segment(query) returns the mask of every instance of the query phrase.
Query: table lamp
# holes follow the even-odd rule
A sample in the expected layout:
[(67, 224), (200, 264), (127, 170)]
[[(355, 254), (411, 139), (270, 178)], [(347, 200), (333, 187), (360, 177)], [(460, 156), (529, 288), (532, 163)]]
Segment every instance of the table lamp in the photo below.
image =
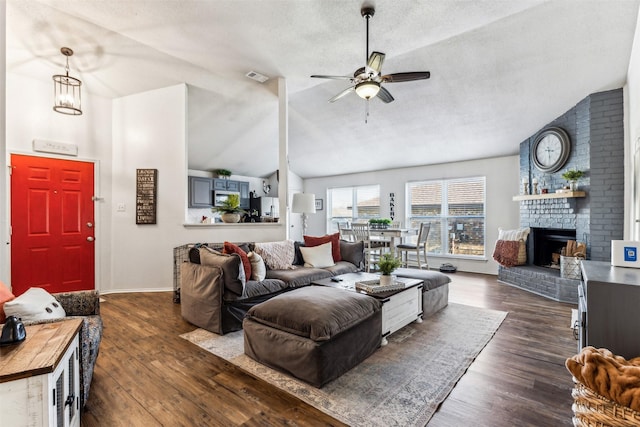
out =
[(306, 234), (307, 224), (307, 214), (312, 213), (316, 213), (315, 204), (315, 195), (307, 193), (293, 193), (292, 208), (292, 213), (301, 213), (302, 217), (303, 235)]

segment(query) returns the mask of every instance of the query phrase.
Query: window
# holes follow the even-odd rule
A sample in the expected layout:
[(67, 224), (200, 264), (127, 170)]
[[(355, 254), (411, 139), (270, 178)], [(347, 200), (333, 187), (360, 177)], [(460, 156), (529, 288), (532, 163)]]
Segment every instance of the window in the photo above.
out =
[(431, 227), (426, 250), (433, 255), (444, 254), (462, 256), (485, 257), (485, 192), (486, 182), (485, 177), (415, 182), (407, 184), (408, 223), (417, 228), (421, 222), (431, 222)]
[(376, 218), (380, 217), (380, 189), (379, 185), (372, 185), (368, 186), (346, 187), (329, 189), (327, 198), (328, 220), (327, 229), (330, 234), (338, 231), (338, 223), (365, 222), (372, 218)]

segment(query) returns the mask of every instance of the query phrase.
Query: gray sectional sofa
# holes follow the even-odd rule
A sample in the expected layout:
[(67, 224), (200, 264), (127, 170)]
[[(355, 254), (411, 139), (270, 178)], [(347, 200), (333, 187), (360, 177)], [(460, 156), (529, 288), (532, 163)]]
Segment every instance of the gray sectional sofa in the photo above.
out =
[[(242, 260), (238, 254), (228, 255), (223, 264), (216, 264), (208, 260), (211, 250), (222, 250), (223, 243), (194, 244), (190, 245), (188, 261), (179, 264), (179, 290), (182, 316), (192, 324), (215, 333), (222, 334), (241, 329), (243, 319), (250, 308), (268, 300), (275, 296), (310, 284), (314, 281), (348, 273), (362, 271), (364, 267), (364, 249), (363, 242), (348, 242), (340, 240), (341, 261), (336, 262), (334, 266), (323, 268), (305, 267), (298, 247), (304, 243), (295, 242), (296, 250), (292, 269), (267, 269), (265, 279), (260, 281), (239, 279), (239, 271), (242, 267)], [(427, 318), (447, 305), (450, 278), (444, 274), (434, 271), (400, 268), (395, 271), (398, 276), (424, 280), (423, 295), (423, 318)], [(239, 245), (246, 252), (254, 251), (254, 243), (244, 243)]]
[[(287, 291), (308, 285), (313, 281), (337, 275), (355, 272), (362, 269), (364, 260), (364, 248), (362, 242), (352, 242), (340, 241), (340, 250), (342, 259), (333, 266), (324, 268), (304, 267), (298, 249), (294, 258), (294, 269), (267, 270), (265, 279), (261, 281), (249, 280), (239, 280), (238, 272), (242, 266), (241, 258), (236, 254), (232, 254), (220, 265), (207, 261), (209, 249), (222, 250), (222, 244), (195, 245), (189, 251), (189, 261), (180, 264), (180, 296), (182, 316), (190, 323), (218, 334), (222, 334), (241, 329), (244, 316), (251, 307)], [(254, 250), (254, 243), (246, 243), (238, 245), (247, 252)], [(296, 241), (296, 248), (301, 244)]]

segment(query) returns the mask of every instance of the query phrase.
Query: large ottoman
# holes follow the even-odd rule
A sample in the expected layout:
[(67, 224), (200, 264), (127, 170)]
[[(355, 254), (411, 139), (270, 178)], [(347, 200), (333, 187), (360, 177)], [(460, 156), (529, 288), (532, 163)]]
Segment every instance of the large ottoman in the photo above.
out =
[(398, 268), (393, 272), (399, 277), (403, 277), (422, 280), (424, 284), (423, 291), (423, 319), (427, 318), (448, 305), (449, 284), (451, 280), (448, 276), (440, 272), (428, 270), (405, 268)]
[(346, 290), (320, 286), (308, 286), (279, 295), (251, 308), (243, 321), (245, 354), (258, 362), (296, 377), (316, 387), (320, 387), (343, 374), (371, 355), (381, 344), (381, 303), (377, 300), (365, 295)]

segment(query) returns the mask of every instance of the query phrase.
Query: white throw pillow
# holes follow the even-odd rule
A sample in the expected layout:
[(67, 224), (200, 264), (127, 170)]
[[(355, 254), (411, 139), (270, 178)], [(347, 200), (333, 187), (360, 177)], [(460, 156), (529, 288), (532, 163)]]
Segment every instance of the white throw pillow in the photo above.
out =
[(299, 249), (303, 258), (305, 267), (312, 267), (321, 268), (333, 266), (335, 265), (332, 254), (332, 241), (324, 244), (312, 247), (308, 247), (300, 246)]
[(525, 227), (527, 228), (523, 228), (511, 230), (505, 230), (499, 227), (499, 233), (498, 240), (515, 241), (523, 240), (526, 242), (528, 235), (530, 232), (530, 227)]
[(66, 312), (59, 302), (50, 294), (42, 288), (32, 287), (23, 294), (10, 301), (5, 303), (4, 307), (5, 313), (7, 317), (12, 315), (19, 318), (26, 322), (54, 319), (60, 319), (66, 317)]
[(248, 252), (247, 256), (251, 264), (252, 270), (252, 275), (251, 279), (257, 281), (261, 281), (265, 279), (266, 275), (266, 266), (264, 261), (261, 256), (254, 252)]
[(286, 241), (270, 242), (265, 242), (255, 243), (254, 251), (261, 256), (268, 267), (273, 270), (284, 269), (293, 269), (292, 263), (293, 264), (295, 252), (293, 240), (284, 240)]

